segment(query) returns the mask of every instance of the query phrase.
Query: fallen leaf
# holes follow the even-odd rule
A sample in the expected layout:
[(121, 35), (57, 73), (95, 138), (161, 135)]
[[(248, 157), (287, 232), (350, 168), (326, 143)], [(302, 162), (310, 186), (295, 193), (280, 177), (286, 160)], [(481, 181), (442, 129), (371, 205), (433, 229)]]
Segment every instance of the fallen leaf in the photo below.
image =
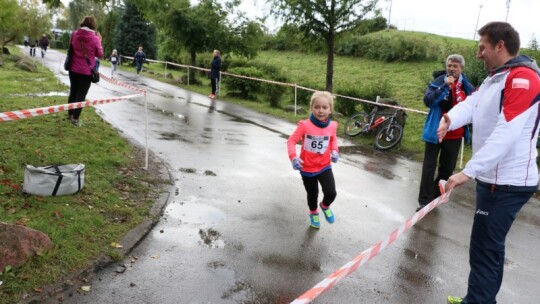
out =
[(40, 288), (34, 288), (33, 290), (36, 292), (41, 293), (43, 290)]
[(81, 286), (81, 290), (87, 292), (89, 292), (91, 288), (90, 286)]
[(116, 248), (122, 248), (124, 247), (120, 244), (115, 242), (112, 242), (111, 245), (111, 247)]

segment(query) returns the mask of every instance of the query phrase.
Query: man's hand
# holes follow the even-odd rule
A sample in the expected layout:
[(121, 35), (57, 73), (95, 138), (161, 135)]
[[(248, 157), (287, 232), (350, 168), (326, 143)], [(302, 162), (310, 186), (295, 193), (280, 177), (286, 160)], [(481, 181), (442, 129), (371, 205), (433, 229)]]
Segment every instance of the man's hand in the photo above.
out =
[(444, 138), (449, 128), (450, 123), (450, 119), (448, 115), (447, 114), (443, 114), (443, 116), (441, 119), (439, 126), (437, 130), (437, 136), (440, 144)]
[(447, 181), (445, 187), (445, 192), (448, 192), (454, 188), (459, 186), (463, 184), (469, 180), (470, 178), (462, 172), (460, 172), (451, 176)]
[(452, 85), (455, 81), (455, 79), (453, 75), (449, 75), (446, 79), (446, 83), (450, 88)]

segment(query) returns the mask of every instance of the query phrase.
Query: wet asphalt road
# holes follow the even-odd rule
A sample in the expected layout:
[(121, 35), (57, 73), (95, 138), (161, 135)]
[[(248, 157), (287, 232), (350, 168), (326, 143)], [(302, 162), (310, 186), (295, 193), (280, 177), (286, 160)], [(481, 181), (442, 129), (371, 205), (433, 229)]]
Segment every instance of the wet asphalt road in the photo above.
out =
[[(292, 170), (286, 151), (286, 139), (296, 125), (265, 116), (218, 99), (213, 105), (207, 97), (147, 78), (134, 76), (133, 68), (123, 68), (117, 75), (118, 80), (148, 90), (148, 148), (169, 164), (177, 190), (159, 223), (125, 260), (99, 272), (96, 279), (88, 283), (91, 292), (77, 292), (62, 303), (289, 303), (372, 245), (387, 238), (392, 231), (412, 216), (416, 207), (421, 164), (401, 157), (368, 149), (359, 149), (344, 141), (340, 141), (341, 159), (334, 167), (338, 196), (333, 208), (337, 221), (331, 225), (322, 219), (320, 232), (309, 228), (305, 192), (298, 172)], [(312, 303), (444, 303), (447, 295), (465, 295), (468, 270), (468, 245), (474, 209), (474, 181), (453, 192), (450, 202), (436, 209), (384, 251), (318, 298)], [(540, 302), (538, 253), (540, 249), (540, 203), (533, 198), (522, 210), (508, 236), (504, 280), (498, 299), (499, 303), (533, 304)], [(96, 106), (101, 115), (125, 135), (145, 145), (144, 98)], [(128, 90), (102, 81), (91, 88), (88, 98), (97, 99), (133, 94)], [(64, 57), (50, 50), (44, 63), (58, 73)], [(119, 264), (125, 266), (125, 272), (117, 274)], [(67, 80), (65, 72), (58, 77), (62, 82)], [(111, 71), (102, 65), (101, 72), (107, 74)]]

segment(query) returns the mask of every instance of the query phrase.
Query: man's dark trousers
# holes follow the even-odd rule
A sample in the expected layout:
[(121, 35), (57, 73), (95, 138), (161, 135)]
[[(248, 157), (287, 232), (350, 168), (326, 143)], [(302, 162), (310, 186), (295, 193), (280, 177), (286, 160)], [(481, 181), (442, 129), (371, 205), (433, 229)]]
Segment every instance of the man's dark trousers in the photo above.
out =
[[(459, 151), (461, 144), (461, 139), (447, 139), (438, 144), (425, 142), (425, 149), (418, 201), (420, 205), (425, 205), (429, 203), (440, 195), (437, 185), (440, 179), (447, 180), (452, 175), (455, 168)], [(435, 173), (437, 169), (437, 160), (438, 162), (438, 173), (435, 179)]]
[(493, 185), (477, 181), (476, 192), (477, 197), (475, 215), (472, 230), (470, 246), (470, 264), (471, 270), (469, 275), (467, 295), (464, 299), (463, 304), (471, 304), (475, 303), (488, 304), (496, 303), (496, 296), (502, 284), (505, 254), (505, 239), (518, 212), (538, 188), (538, 186), (507, 186)]

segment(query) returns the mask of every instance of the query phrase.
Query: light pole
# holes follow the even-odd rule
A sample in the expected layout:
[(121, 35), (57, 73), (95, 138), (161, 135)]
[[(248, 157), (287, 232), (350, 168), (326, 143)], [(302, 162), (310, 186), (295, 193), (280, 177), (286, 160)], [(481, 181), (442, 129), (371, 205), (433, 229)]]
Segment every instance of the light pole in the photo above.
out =
[(387, 22), (387, 30), (391, 29), (390, 28), (390, 20), (391, 14), (392, 4), (392, 0), (388, 1), (390, 2), (389, 11), (389, 16)]
[(477, 29), (479, 21), (481, 10), (483, 6), (482, 2), (479, 6), (479, 11), (476, 24), (473, 36), (473, 40), (477, 39), (476, 38)]
[(506, 2), (507, 12), (505, 20), (506, 23), (507, 21), (509, 12), (511, 0), (507, 0)]

